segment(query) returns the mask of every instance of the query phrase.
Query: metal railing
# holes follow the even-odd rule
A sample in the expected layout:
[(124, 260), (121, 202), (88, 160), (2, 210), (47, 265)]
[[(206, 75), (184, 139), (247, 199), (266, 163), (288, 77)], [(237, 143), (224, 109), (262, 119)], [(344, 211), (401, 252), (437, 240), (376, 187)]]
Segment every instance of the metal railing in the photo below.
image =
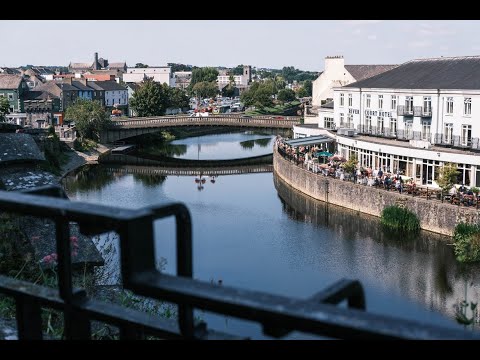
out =
[[(151, 335), (163, 338), (210, 339), (232, 339), (236, 336), (208, 329), (206, 322), (194, 321), (193, 309), (200, 309), (252, 321), (262, 325), (264, 334), (274, 337), (282, 337), (295, 330), (335, 338), (386, 339), (480, 339), (480, 333), (441, 327), (403, 319), (367, 312), (362, 285), (358, 281), (342, 280), (306, 299), (297, 299), (256, 291), (217, 285), (193, 279), (192, 231), (190, 213), (182, 203), (176, 203), (133, 210), (70, 201), (60, 197), (63, 192), (60, 187), (46, 186), (24, 193), (0, 191), (0, 209), (4, 211), (50, 219), (56, 224), (56, 246), (58, 257), (58, 290), (37, 285), (0, 275), (0, 293), (13, 297), (16, 305), (16, 318), (19, 339), (43, 339), (41, 308), (52, 308), (62, 311), (64, 318), (64, 339), (89, 339), (91, 335), (91, 323), (94, 319), (119, 327), (121, 339), (139, 339)], [(88, 298), (85, 291), (73, 288), (69, 234), (70, 221), (78, 222), (81, 233), (91, 236), (115, 230), (119, 235), (121, 272), (123, 286), (138, 295), (171, 302), (178, 305), (178, 318), (173, 321), (95, 299)], [(176, 219), (176, 248), (177, 276), (159, 272), (155, 266), (154, 235), (154, 220), (172, 216)], [(349, 307), (334, 306), (345, 301)]]

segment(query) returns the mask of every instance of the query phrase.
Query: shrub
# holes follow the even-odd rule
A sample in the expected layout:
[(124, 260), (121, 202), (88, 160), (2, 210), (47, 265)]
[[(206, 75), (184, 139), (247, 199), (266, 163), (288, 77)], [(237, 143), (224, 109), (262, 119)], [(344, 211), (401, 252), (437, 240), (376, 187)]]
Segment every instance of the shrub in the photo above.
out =
[(480, 261), (480, 225), (476, 224), (469, 224), (461, 222), (462, 223), (457, 224), (455, 228), (453, 237), (454, 243), (454, 249), (455, 255), (458, 261), (463, 262), (473, 262)]
[(384, 209), (381, 214), (381, 224), (386, 227), (390, 229), (397, 230), (405, 232), (417, 232), (420, 228), (420, 224), (418, 218), (415, 213), (407, 209), (395, 205), (393, 206), (389, 206)]

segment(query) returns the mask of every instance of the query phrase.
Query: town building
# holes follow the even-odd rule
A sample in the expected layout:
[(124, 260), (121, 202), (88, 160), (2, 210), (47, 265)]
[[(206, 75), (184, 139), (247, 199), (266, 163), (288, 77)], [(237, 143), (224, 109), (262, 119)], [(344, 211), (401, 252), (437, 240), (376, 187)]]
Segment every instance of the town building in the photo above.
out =
[(44, 128), (56, 123), (53, 113), (58, 113), (60, 109), (60, 99), (57, 97), (52, 95), (45, 91), (32, 91), (32, 90), (25, 93), (24, 104), (24, 109), (26, 116), (24, 125), (30, 126), (34, 128)]
[(399, 65), (345, 65), (343, 56), (327, 56), (325, 59), (324, 71), (320, 72), (318, 78), (312, 82), (312, 104), (313, 110), (318, 109), (322, 104), (333, 100), (333, 88), (335, 87), (342, 86), (371, 77), (394, 68)]
[(153, 79), (153, 81), (161, 83), (165, 83), (171, 87), (175, 87), (175, 77), (171, 70), (171, 67), (167, 66), (154, 66), (156, 67), (138, 68), (128, 68), (126, 73), (124, 73), (122, 79), (124, 83), (139, 83), (149, 78)]
[(7, 122), (19, 125), (25, 125), (26, 115), (24, 112), (24, 94), (28, 91), (28, 87), (23, 77), (20, 75), (5, 74), (3, 72), (0, 76), (0, 97), (5, 97), (9, 103), (9, 113), (5, 115)]
[(104, 90), (104, 95), (105, 101), (104, 106), (110, 111), (114, 109), (121, 110), (123, 114), (128, 114), (128, 89), (125, 87), (113, 81), (98, 81), (94, 83)]
[(174, 72), (175, 82), (175, 87), (184, 90), (190, 85), (192, 76), (192, 71), (176, 71), (178, 72)]
[(217, 79), (218, 89), (221, 90), (231, 82), (230, 76), (233, 76), (234, 86), (239, 89), (240, 93), (248, 89), (249, 85), (252, 81), (251, 66), (244, 65), (242, 75), (230, 75), (227, 70), (220, 70)]
[(93, 62), (78, 63), (74, 63), (70, 62), (68, 68), (71, 73), (81, 73), (94, 70), (112, 70), (124, 72), (127, 70), (127, 66), (125, 62), (119, 62), (109, 63), (107, 59), (98, 58), (98, 52), (95, 52)]
[(360, 166), (376, 168), (410, 177), (419, 185), (437, 187), (441, 167), (447, 163), (455, 163), (458, 169), (458, 184), (464, 184), (468, 186), (480, 186), (480, 124), (475, 123), (474, 119), (480, 117), (480, 56), (468, 56), (464, 57), (444, 57), (412, 60), (390, 70), (369, 78), (341, 87), (334, 87), (334, 101), (333, 124), (326, 111), (317, 128), (314, 124), (296, 127), (295, 136), (305, 136), (327, 134), (336, 138), (338, 153), (347, 158), (356, 154)]

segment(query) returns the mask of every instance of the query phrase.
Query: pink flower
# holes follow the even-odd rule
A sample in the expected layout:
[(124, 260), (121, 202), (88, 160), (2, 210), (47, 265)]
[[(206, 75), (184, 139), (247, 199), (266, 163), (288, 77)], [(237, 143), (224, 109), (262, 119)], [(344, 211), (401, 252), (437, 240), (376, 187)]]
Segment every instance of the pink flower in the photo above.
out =
[(58, 257), (56, 253), (51, 253), (53, 254), (48, 255), (41, 259), (41, 262), (43, 262), (47, 264), (49, 264), (53, 263), (57, 261)]

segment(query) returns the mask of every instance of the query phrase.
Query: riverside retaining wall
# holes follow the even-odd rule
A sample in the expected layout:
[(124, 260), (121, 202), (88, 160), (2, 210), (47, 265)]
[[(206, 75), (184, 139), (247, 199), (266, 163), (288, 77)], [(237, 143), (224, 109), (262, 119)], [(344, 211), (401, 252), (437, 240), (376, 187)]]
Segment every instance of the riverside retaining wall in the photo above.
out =
[(290, 161), (282, 157), (275, 149), (273, 158), (274, 172), (286, 183), (305, 194), (322, 201), (376, 216), (380, 216), (383, 209), (391, 205), (399, 205), (404, 206), (416, 214), (420, 221), (420, 228), (437, 233), (452, 236), (456, 224), (460, 222), (476, 223), (480, 221), (480, 212), (475, 208), (458, 206), (447, 203), (443, 203), (439, 201), (399, 194), (398, 192), (388, 192), (384, 190), (327, 177), (313, 173), (296, 165)]

